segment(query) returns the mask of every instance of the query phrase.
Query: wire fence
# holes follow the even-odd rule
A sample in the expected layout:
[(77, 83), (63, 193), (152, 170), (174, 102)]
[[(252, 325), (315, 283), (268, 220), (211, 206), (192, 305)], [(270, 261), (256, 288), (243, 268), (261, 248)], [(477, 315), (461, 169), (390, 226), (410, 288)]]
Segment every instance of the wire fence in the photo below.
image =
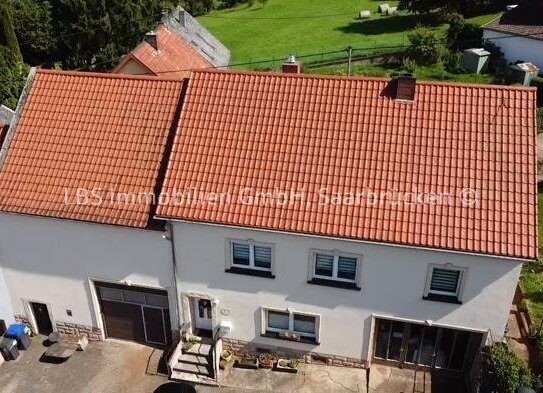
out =
[[(323, 50), (308, 54), (293, 52), (296, 59), (302, 63), (304, 68), (316, 68), (326, 66), (346, 64), (350, 61), (355, 62), (375, 58), (381, 56), (400, 55), (404, 53), (408, 45), (392, 45), (388, 46), (378, 45), (373, 45), (364, 47), (346, 47), (334, 50)], [(246, 62), (233, 64), (230, 68), (237, 69), (263, 71), (268, 71), (279, 70), (288, 56), (285, 56), (262, 60), (250, 60)]]

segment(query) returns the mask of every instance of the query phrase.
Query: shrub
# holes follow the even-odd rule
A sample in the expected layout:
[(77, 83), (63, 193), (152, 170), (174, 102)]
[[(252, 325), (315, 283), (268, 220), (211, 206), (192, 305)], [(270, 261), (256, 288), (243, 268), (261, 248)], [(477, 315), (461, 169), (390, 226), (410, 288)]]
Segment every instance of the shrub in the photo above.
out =
[[(538, 129), (538, 133), (542, 133), (543, 131), (543, 107), (537, 109), (537, 117)], [(542, 348), (543, 350), (543, 347)]]
[(478, 25), (466, 22), (462, 19), (456, 19), (451, 22), (447, 32), (447, 46), (454, 51), (461, 51), (465, 49), (476, 47), (481, 47), (483, 43), (483, 29)]
[(520, 386), (532, 386), (532, 377), (530, 371), (524, 364), (520, 358), (508, 349), (506, 345), (498, 342), (487, 349), (487, 357), (482, 371), (480, 393), (516, 393)]
[(410, 43), (407, 52), (409, 58), (413, 60), (419, 65), (434, 65), (440, 60), (444, 50), (444, 48), (438, 37), (437, 33), (427, 28), (419, 26), (410, 33), (408, 35)]
[(445, 67), (447, 71), (455, 73), (459, 73), (463, 71), (462, 66), (462, 57), (463, 57), (462, 53), (456, 52), (447, 52), (443, 57), (443, 62)]
[(403, 61), (403, 67), (405, 70), (406, 71), (412, 74), (414, 74), (416, 70), (417, 66), (416, 62), (415, 61), (411, 59), (406, 57)]
[(505, 64), (504, 55), (500, 48), (492, 42), (488, 41), (485, 42), (483, 47), (490, 53), (488, 66), (488, 70), (495, 73), (501, 71), (505, 68)]

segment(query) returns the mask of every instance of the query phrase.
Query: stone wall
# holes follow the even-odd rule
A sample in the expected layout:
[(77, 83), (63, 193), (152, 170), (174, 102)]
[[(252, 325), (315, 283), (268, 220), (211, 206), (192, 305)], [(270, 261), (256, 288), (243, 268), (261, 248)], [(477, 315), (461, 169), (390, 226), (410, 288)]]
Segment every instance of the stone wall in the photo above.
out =
[[(101, 329), (95, 327), (82, 325), (68, 322), (57, 321), (55, 322), (56, 330), (60, 333), (70, 335), (86, 335), (90, 341), (98, 341), (102, 339)], [(28, 318), (24, 315), (15, 315), (15, 320), (19, 323), (24, 323), (30, 325)]]
[(237, 356), (257, 356), (260, 351), (267, 350), (272, 352), (281, 358), (296, 359), (309, 364), (318, 362), (332, 366), (359, 368), (367, 368), (368, 364), (365, 360), (339, 356), (330, 354), (323, 354), (315, 352), (302, 352), (283, 347), (277, 347), (267, 346), (260, 344), (255, 344), (241, 340), (222, 338), (223, 344), (223, 348), (229, 348)]

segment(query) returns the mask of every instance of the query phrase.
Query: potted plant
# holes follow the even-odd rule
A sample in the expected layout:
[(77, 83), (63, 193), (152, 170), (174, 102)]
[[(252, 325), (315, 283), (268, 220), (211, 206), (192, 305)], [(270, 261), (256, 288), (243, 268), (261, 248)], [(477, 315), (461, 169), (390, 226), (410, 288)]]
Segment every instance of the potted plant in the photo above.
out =
[(221, 360), (223, 360), (227, 363), (229, 363), (232, 359), (233, 354), (231, 350), (229, 349), (223, 349), (221, 353)]
[(278, 359), (275, 370), (279, 371), (293, 373), (297, 373), (299, 364), (299, 360)]
[(258, 363), (260, 368), (270, 369), (273, 368), (274, 364), (277, 360), (277, 358), (274, 354), (263, 352), (265, 353), (260, 353), (258, 357)]
[(235, 360), (234, 366), (240, 368), (253, 369), (257, 369), (258, 367), (258, 359), (252, 356), (243, 356), (240, 358)]

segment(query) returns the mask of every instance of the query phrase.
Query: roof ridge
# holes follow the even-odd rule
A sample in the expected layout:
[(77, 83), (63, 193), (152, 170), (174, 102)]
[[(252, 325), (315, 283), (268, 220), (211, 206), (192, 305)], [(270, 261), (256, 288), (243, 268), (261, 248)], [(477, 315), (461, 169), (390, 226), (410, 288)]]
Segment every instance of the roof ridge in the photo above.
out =
[(117, 74), (109, 72), (93, 72), (85, 71), (71, 70), (43, 69), (39, 68), (37, 71), (38, 74), (47, 74), (68, 75), (84, 77), (108, 78), (115, 79), (143, 80), (165, 81), (172, 82), (181, 82), (186, 78), (175, 79), (163, 77), (155, 75), (144, 75), (122, 74)]
[[(373, 81), (379, 81), (388, 82), (394, 78), (390, 77), (378, 77), (361, 75), (348, 77), (349, 76), (314, 74), (298, 74), (277, 72), (261, 71), (227, 70), (212, 68), (208, 69), (204, 69), (192, 70), (193, 74), (200, 73), (222, 73), (243, 75), (272, 76), (291, 78), (323, 79), (340, 80)], [(527, 86), (517, 86), (490, 84), (465, 83), (444, 81), (421, 80), (417, 78), (417, 84), (429, 85), (461, 87), (501, 90), (510, 90), (533, 91), (537, 90), (537, 87)]]

